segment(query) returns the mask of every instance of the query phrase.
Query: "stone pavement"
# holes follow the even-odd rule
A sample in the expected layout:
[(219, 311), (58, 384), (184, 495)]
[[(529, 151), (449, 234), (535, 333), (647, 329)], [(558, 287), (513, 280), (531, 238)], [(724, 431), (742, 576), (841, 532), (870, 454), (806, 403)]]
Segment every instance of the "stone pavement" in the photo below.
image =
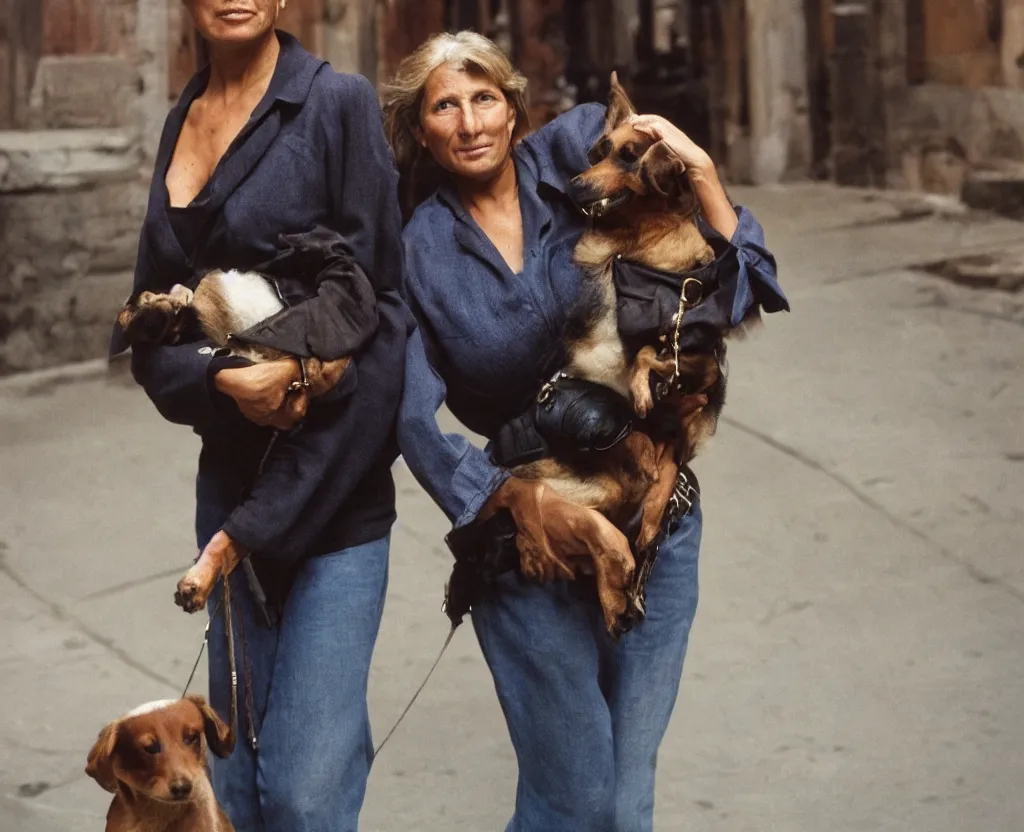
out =
[[(764, 220), (794, 312), (768, 318), (761, 333), (731, 349), (730, 404), (716, 440), (696, 466), (703, 485), (706, 528), (702, 557), (702, 599), (692, 638), (681, 697), (660, 757), (657, 813), (659, 830), (781, 832), (1016, 830), (1024, 828), (1024, 488), (1024, 297), (958, 287), (912, 268), (950, 256), (1024, 245), (1024, 225), (991, 218), (926, 213), (893, 197), (813, 185), (736, 192)], [(190, 514), (197, 443), (187, 430), (163, 423), (138, 389), (88, 366), (60, 374), (14, 378), (0, 387), (0, 831), (75, 832), (100, 829), (108, 796), (82, 773), (86, 751), (103, 723), (141, 701), (177, 694), (193, 661), (204, 624), (172, 606), (173, 585), (193, 554)], [(372, 832), (503, 829), (515, 794), (515, 764), (495, 695), (469, 626), (457, 635), (437, 674), (374, 768), (361, 828)], [(443, 518), (399, 461), (400, 521), (394, 532), (391, 585), (371, 681), (371, 715), (380, 739), (425, 674), (447, 632), (439, 604), (448, 567)]]

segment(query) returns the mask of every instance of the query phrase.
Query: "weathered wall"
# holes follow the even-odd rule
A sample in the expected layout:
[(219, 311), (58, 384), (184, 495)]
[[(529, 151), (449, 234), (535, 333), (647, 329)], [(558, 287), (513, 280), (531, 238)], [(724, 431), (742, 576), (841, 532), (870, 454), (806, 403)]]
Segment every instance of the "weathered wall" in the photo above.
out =
[[(129, 291), (153, 158), (168, 108), (194, 70), (193, 33), (181, 0), (0, 0), (0, 375), (103, 356), (114, 315)], [(374, 0), (292, 0), (280, 24), (300, 37), (307, 47), (325, 56), (338, 70), (375, 75)]]
[(0, 130), (0, 373), (10, 373), (103, 355), (113, 316), (129, 290), (145, 200), (147, 163), (166, 110), (166, 0), (44, 0), (36, 4), (8, 1), (5, 51), (14, 56), (8, 72), (6, 130)]
[(1024, 0), (1002, 0), (998, 5), (985, 1), (923, 0), (916, 15), (900, 14), (900, 2), (886, 6), (882, 31), (883, 55), (888, 74), (885, 83), (888, 130), (887, 157), (887, 182), (890, 186), (958, 195), (973, 172), (991, 169), (1009, 169), (1024, 162)]
[(759, 0), (746, 3), (750, 128), (751, 178), (755, 184), (778, 182), (789, 175), (805, 176), (811, 165), (811, 142), (808, 102), (806, 59), (806, 27), (802, 0)]

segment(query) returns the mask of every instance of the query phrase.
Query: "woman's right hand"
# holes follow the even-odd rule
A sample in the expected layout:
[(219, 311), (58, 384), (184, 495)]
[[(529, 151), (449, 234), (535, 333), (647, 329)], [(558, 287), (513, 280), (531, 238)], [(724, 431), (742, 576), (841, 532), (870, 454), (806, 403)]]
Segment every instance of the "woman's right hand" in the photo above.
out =
[(288, 389), (292, 383), (302, 379), (297, 360), (288, 358), (237, 368), (221, 369), (213, 379), (218, 390), (233, 399), (244, 417), (257, 425), (273, 427), (279, 430), (289, 430), (302, 420), (308, 407), (308, 399), (305, 389), (289, 394)]

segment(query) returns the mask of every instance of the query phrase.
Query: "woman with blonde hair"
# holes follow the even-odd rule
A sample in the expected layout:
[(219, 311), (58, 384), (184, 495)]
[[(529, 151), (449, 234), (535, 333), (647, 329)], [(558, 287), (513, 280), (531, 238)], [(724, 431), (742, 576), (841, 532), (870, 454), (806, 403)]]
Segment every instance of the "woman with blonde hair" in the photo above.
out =
[[(582, 273), (573, 262), (573, 249), (587, 222), (566, 197), (567, 182), (588, 167), (587, 154), (605, 129), (605, 108), (595, 104), (581, 105), (528, 136), (524, 80), (494, 43), (470, 31), (436, 36), (403, 61), (385, 95), (385, 128), (404, 179), (404, 194), (419, 203), (404, 231), (407, 294), (420, 327), (410, 338), (398, 431), (400, 448), (411, 470), (450, 518), (465, 546), (452, 545), (458, 564), (493, 552), (497, 502), (540, 507), (527, 524), (514, 516), (520, 540), (558, 508), (559, 498), (537, 484), (518, 480), (495, 462), (495, 446), (480, 450), (461, 435), (442, 433), (434, 416), (443, 401), (464, 425), (490, 439), (531, 405), (542, 383), (556, 370), (562, 328), (579, 293)], [(647, 587), (647, 618), (616, 642), (607, 634), (593, 585), (581, 580), (530, 581), (513, 567), (471, 604), (472, 623), (495, 683), (519, 763), (519, 784), (509, 832), (639, 832), (652, 829), (656, 755), (675, 701), (698, 594), (697, 568), (702, 512), (697, 501), (667, 537)], [(750, 213), (731, 204), (706, 153), (666, 120), (646, 115), (633, 123), (654, 142), (662, 141), (682, 160), (700, 204), (705, 233), (721, 245), (724, 267), (738, 280), (777, 290), (773, 259), (764, 249), (761, 228)], [(557, 557), (548, 564), (552, 576), (566, 574)]]

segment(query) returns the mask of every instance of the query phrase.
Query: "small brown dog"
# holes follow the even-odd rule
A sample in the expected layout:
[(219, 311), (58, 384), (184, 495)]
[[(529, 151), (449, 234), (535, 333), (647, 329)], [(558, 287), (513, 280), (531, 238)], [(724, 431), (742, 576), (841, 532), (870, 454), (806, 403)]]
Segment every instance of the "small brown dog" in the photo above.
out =
[[(174, 285), (168, 293), (141, 292), (127, 301), (117, 317), (129, 344), (177, 344), (195, 324), (216, 346), (229, 348), (232, 353), (256, 363), (292, 357), (299, 363), (308, 382), (304, 390), (310, 398), (323, 395), (337, 384), (351, 360), (348, 356), (332, 361), (322, 361), (314, 357), (302, 357), (263, 345), (249, 342), (238, 336), (286, 308), (269, 280), (257, 272), (215, 270), (202, 277), (194, 291), (180, 284)], [(304, 412), (306, 397), (298, 397), (295, 401), (300, 402)]]
[(234, 740), (231, 730), (201, 696), (192, 695), (180, 700), (163, 700), (142, 705), (106, 726), (100, 733), (88, 756), (86, 773), (115, 796), (107, 813), (106, 832), (234, 832), (234, 828), (216, 801), (207, 772), (206, 749), (223, 758), (233, 752)]

